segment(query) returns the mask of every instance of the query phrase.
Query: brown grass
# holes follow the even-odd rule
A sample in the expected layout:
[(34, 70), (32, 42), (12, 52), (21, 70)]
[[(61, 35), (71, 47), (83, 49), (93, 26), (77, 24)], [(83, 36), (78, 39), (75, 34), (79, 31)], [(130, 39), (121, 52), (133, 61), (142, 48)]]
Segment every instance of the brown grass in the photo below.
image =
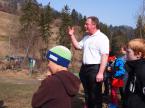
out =
[[(33, 93), (36, 91), (40, 84), (40, 81), (39, 81), (35, 79), (34, 80), (34, 76), (30, 77), (27, 73), (21, 72), (15, 72), (8, 71), (4, 72), (0, 72), (0, 108), (31, 108), (31, 101)], [(82, 96), (83, 96), (81, 92), (82, 92), (82, 89), (80, 89), (80, 92), (73, 100), (72, 108), (81, 108), (84, 100)]]
[[(37, 80), (35, 74), (34, 76), (33, 74), (31, 78), (26, 71), (21, 71), (17, 72), (13, 71), (13, 72), (9, 70), (10, 71), (0, 72), (0, 108), (32, 108), (31, 105), (31, 101), (33, 93), (36, 91), (40, 84), (40, 81)], [(80, 90), (77, 96), (73, 98), (73, 101), (72, 108), (82, 108), (83, 106), (84, 100), (83, 89), (81, 84), (80, 89)], [(102, 108), (107, 108), (106, 105), (107, 104), (103, 104), (104, 107)], [(35, 79), (34, 77), (35, 76)]]
[(4, 101), (4, 105), (2, 106), (7, 106), (9, 108), (31, 108), (31, 99), (33, 92), (37, 89), (38, 85), (34, 84), (36, 85), (32, 84), (16, 84), (0, 82), (0, 100), (3, 101)]

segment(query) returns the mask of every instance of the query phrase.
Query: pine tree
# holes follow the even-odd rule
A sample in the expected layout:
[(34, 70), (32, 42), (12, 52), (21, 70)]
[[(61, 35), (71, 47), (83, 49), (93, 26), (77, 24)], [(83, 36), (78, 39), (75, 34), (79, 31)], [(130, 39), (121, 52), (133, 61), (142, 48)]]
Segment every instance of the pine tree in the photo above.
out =
[(87, 18), (86, 17), (85, 15), (83, 18), (81, 14), (78, 15), (79, 22), (79, 26), (80, 26), (83, 33), (86, 31), (84, 27), (85, 22)]
[(41, 33), (42, 39), (46, 42), (44, 43), (48, 44), (48, 38), (51, 37), (52, 32), (49, 30), (51, 29), (50, 25), (53, 19), (52, 8), (50, 6), (50, 2), (46, 7), (42, 8), (40, 22)]
[(21, 43), (21, 47), (24, 48), (26, 55), (27, 58), (31, 50), (32, 51), (36, 48), (34, 47), (36, 44), (38, 39), (39, 33), (38, 27), (39, 15), (39, 7), (38, 3), (34, 0), (35, 1), (31, 0), (27, 0), (27, 1), (23, 7), (22, 8), (22, 14), (20, 18), (21, 27), (22, 27), (20, 31), (20, 40), (18, 41), (22, 41), (19, 43)]
[(66, 4), (62, 10), (61, 14), (62, 16), (61, 15), (62, 21), (62, 23), (59, 30), (60, 37), (59, 42), (59, 44), (63, 45), (69, 48), (71, 47), (71, 46), (68, 35), (67, 30), (68, 32), (68, 26), (72, 26), (72, 23), (70, 15), (70, 10), (68, 6)]
[(79, 24), (78, 13), (74, 8), (71, 13), (71, 16), (73, 25), (78, 25)]

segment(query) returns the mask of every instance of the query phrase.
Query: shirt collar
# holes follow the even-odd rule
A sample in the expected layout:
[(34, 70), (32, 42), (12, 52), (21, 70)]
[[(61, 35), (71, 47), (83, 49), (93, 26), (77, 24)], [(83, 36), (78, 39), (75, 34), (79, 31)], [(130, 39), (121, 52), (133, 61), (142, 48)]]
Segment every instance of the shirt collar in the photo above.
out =
[(100, 32), (99, 28), (93, 35), (89, 35), (91, 36), (95, 36), (99, 34)]

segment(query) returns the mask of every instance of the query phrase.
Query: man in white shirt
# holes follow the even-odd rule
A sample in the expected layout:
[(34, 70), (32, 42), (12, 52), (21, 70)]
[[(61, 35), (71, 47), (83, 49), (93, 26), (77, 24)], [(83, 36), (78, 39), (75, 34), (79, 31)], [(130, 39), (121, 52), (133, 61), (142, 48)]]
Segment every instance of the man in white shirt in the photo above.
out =
[(80, 78), (82, 82), (84, 88), (85, 98), (86, 107), (89, 108), (102, 108), (102, 83), (104, 76), (104, 72), (107, 62), (109, 51), (109, 40), (107, 36), (100, 31), (99, 26), (99, 21), (97, 17), (91, 16), (93, 17), (88, 17), (86, 21), (84, 26), (86, 30), (87, 34), (80, 42), (77, 41), (74, 34), (74, 28), (69, 27), (68, 29), (68, 33), (71, 39), (73, 46), (77, 49), (82, 49), (83, 51), (83, 62), (80, 71)]

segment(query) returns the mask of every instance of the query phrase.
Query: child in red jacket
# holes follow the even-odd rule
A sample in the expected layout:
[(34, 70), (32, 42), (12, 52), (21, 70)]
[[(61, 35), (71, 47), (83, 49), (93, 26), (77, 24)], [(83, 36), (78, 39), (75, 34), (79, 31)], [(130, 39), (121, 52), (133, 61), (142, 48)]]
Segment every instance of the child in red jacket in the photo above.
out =
[(113, 72), (112, 76), (112, 80), (111, 95), (111, 102), (110, 106), (109, 104), (110, 108), (117, 108), (119, 107), (119, 103), (120, 101), (118, 95), (118, 90), (120, 93), (120, 95), (123, 100), (124, 95), (123, 92), (124, 82), (123, 80), (126, 72), (125, 67), (126, 57), (125, 53), (126, 55), (125, 49), (126, 48), (122, 47), (121, 48), (118, 55), (117, 56), (117, 57), (114, 62), (112, 69), (112, 74)]

